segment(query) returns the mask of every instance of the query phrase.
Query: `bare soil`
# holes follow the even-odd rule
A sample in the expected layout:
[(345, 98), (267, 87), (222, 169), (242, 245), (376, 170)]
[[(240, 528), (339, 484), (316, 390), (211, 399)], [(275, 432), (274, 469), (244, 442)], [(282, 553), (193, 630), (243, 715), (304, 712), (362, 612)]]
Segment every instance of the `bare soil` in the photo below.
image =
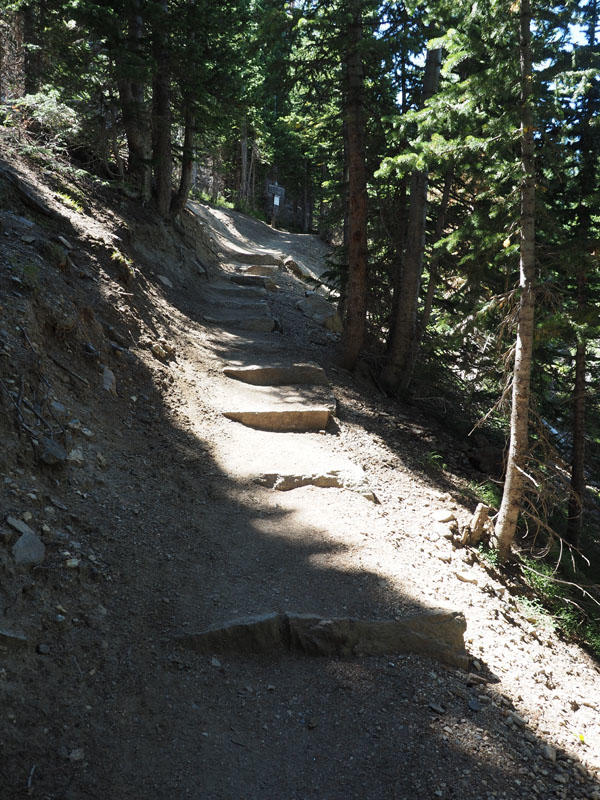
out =
[[(280, 232), (235, 213), (204, 208), (199, 222), (188, 219), (184, 232), (168, 228), (134, 203), (82, 179), (53, 172), (42, 178), (6, 140), (7, 164), (49, 212), (43, 215), (11, 183), (1, 182), (0, 243), (0, 505), (0, 698), (0, 798), (202, 800), (472, 798), (600, 798), (599, 666), (575, 643), (565, 641), (521, 599), (526, 591), (518, 572), (499, 573), (471, 548), (457, 547), (452, 528), (467, 522), (476, 505), (466, 481), (486, 476), (469, 470), (465, 455), (470, 446), (414, 406), (401, 406), (380, 394), (367, 376), (351, 375), (335, 367), (336, 337), (307, 319), (294, 306), (307, 287), (282, 269), (267, 302), (280, 327), (259, 337), (207, 323), (207, 287), (219, 282), (240, 253), (286, 253), (318, 270), (327, 251), (316, 238)], [(441, 606), (465, 612), (471, 671), (457, 670), (418, 656), (311, 658), (292, 653), (200, 655), (177, 646), (177, 636), (240, 616), (270, 611), (314, 612), (323, 615), (389, 618)], [(223, 364), (252, 358), (315, 361), (326, 368), (338, 406), (336, 421), (321, 433), (293, 434), (261, 434), (222, 417), (217, 401), (228, 389)], [(289, 458), (306, 459), (318, 467), (347, 462), (362, 467), (379, 504), (345, 489), (310, 487), (280, 493), (255, 482), (255, 471)], [(11, 549), (19, 535), (5, 520), (8, 515), (26, 521), (46, 545), (44, 561), (33, 567), (17, 566)], [(42, 435), (51, 433), (75, 459), (57, 467), (41, 461)], [(57, 191), (66, 182), (84, 210), (66, 206)], [(57, 235), (71, 244), (66, 259)], [(443, 453), (445, 468), (429, 455)]]

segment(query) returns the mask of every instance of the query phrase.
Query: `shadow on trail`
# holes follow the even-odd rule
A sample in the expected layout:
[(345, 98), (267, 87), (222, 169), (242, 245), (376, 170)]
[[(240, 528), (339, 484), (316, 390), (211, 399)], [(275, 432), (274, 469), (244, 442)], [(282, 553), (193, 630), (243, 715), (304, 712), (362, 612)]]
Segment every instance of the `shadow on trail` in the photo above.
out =
[[(222, 800), (349, 800), (390, 800), (473, 797), (484, 798), (579, 797), (579, 778), (564, 760), (561, 769), (544, 759), (545, 741), (520, 720), (518, 736), (507, 728), (507, 701), (495, 695), (491, 684), (468, 687), (465, 673), (413, 655), (340, 659), (302, 657), (293, 654), (202, 656), (176, 648), (174, 636), (239, 616), (276, 610), (375, 618), (421, 610), (415, 599), (370, 569), (336, 567), (332, 560), (345, 546), (325, 535), (320, 544), (295, 522), (282, 499), (280, 510), (267, 501), (268, 489), (242, 486), (221, 470), (210, 456), (210, 442), (183, 429), (163, 401), (172, 364), (151, 371), (131, 353), (111, 360), (120, 396), (113, 399), (65, 380), (62, 399), (85, 398), (108, 452), (108, 465), (101, 478), (91, 469), (81, 481), (72, 471), (50, 489), (63, 497), (84, 550), (93, 544), (109, 567), (102, 589), (107, 614), (101, 621), (88, 616), (66, 629), (45, 631), (59, 678), (42, 665), (28, 702), (46, 728), (46, 748), (33, 736), (22, 765), (37, 765), (30, 793), (26, 775), (2, 796), (62, 799), (115, 798)], [(74, 287), (72, 295), (118, 328), (119, 312), (93, 283)], [(126, 301), (152, 331), (169, 327), (168, 313), (159, 314), (139, 283)], [(69, 356), (69, 363), (96, 387), (98, 375), (76, 348), (51, 342)], [(170, 296), (176, 307), (190, 309), (191, 291)], [(19, 733), (24, 740), (39, 724), (34, 715)], [(219, 356), (236, 350), (224, 343)], [(54, 227), (74, 236), (59, 220)], [(84, 755), (70, 749), (75, 739)], [(316, 502), (328, 503), (327, 489)], [(353, 496), (348, 504), (368, 501)], [(581, 769), (581, 781), (592, 781)]]

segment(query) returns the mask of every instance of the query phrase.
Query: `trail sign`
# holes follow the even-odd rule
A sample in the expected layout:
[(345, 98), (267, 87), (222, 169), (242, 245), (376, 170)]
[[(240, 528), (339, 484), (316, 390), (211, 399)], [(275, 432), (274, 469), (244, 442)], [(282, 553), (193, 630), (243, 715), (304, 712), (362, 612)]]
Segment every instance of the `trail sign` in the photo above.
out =
[(285, 188), (276, 183), (267, 183), (267, 190), (268, 194), (272, 195), (279, 198), (283, 199), (285, 195)]

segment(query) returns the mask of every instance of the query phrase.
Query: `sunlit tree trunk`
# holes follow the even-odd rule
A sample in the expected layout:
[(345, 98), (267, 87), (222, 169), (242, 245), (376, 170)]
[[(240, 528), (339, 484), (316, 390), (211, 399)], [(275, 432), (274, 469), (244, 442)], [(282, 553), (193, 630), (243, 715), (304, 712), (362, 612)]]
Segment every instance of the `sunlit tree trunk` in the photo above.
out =
[(532, 70), (531, 32), (531, 15), (530, 0), (521, 0), (520, 9), (521, 130), (521, 172), (520, 257), (520, 297), (512, 392), (512, 405), (510, 425), (510, 441), (503, 495), (500, 509), (496, 523), (496, 534), (498, 539), (499, 561), (504, 562), (510, 553), (522, 504), (523, 488), (528, 447), (528, 430), (530, 395), (530, 383), (534, 328), (535, 288), (535, 188), (534, 134), (531, 94)]

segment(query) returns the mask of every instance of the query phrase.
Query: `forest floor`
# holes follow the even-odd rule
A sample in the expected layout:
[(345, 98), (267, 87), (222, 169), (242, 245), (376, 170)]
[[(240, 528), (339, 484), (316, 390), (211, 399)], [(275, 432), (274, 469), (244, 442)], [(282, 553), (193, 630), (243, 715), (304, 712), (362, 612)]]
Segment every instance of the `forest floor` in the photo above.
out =
[[(468, 484), (487, 478), (468, 464), (471, 446), (415, 404), (403, 406), (382, 395), (365, 373), (350, 374), (335, 367), (337, 336), (297, 308), (309, 287), (281, 263), (284, 255), (318, 275), (328, 252), (316, 237), (279, 232), (235, 212), (198, 207), (181, 233), (167, 228), (146, 211), (81, 177), (31, 168), (9, 140), (0, 175), (0, 433), (5, 446), (0, 453), (0, 601), (0, 798), (201, 800), (323, 800), (600, 798), (600, 676), (598, 665), (576, 643), (563, 640), (533, 604), (518, 571), (500, 572), (475, 549), (460, 546), (456, 534), (467, 523), (477, 504)], [(403, 619), (442, 607), (465, 614), (468, 662), (456, 667), (415, 653), (316, 657), (275, 645), (272, 651), (199, 652), (200, 630), (252, 615), (289, 612), (326, 618)], [(256, 431), (222, 413), (253, 393), (223, 373), (224, 366), (288, 364), (312, 362), (324, 367), (336, 404), (335, 416), (321, 431), (287, 432)], [(277, 492), (263, 476), (286, 476), (351, 475), (344, 488), (309, 485)], [(247, 263), (274, 267), (265, 284), (245, 293), (227, 279)], [(242, 330), (248, 319), (277, 319), (275, 331)], [(30, 527), (28, 556), (17, 546), (25, 526)]]

